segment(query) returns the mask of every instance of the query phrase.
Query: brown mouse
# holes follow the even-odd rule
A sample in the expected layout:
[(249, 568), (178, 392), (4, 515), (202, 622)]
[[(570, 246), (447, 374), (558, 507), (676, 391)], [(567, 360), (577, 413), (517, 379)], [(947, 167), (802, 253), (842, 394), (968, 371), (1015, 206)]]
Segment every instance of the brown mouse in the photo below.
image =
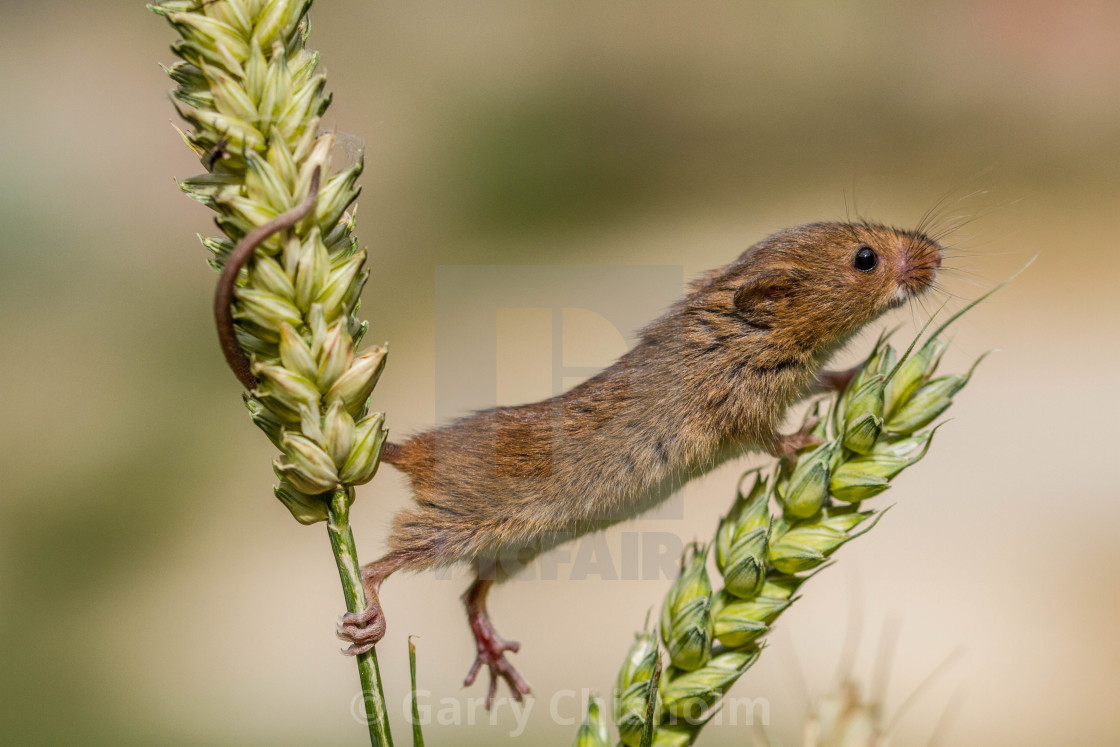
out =
[(535, 404), (486, 410), (385, 447), (382, 459), (408, 475), (417, 505), (395, 515), (386, 556), (362, 568), (368, 610), (344, 616), (338, 634), (353, 643), (348, 653), (367, 651), (384, 635), (385, 621), (377, 595), (382, 581), (396, 570), (421, 570), (462, 562), (473, 563), (477, 576), (464, 597), (478, 653), (464, 684), (471, 684), (483, 663), (490, 669), (489, 704), (501, 676), (519, 700), (530, 687), (503, 656), (519, 645), (499, 638), (486, 613), (484, 599), (491, 584), (505, 577), (502, 560), (516, 554), (519, 562), (569, 539), (634, 516), (659, 503), (688, 480), (747, 450), (782, 455), (805, 444), (806, 433), (784, 436), (778, 431), (788, 407), (820, 385), (842, 388), (848, 376), (820, 371), (828, 357), (871, 320), (930, 288), (942, 260), (942, 246), (924, 234), (865, 223), (816, 223), (783, 230), (754, 245), (729, 265), (707, 273), (693, 283), (690, 292), (642, 331), (637, 345), (607, 369), (564, 394)]

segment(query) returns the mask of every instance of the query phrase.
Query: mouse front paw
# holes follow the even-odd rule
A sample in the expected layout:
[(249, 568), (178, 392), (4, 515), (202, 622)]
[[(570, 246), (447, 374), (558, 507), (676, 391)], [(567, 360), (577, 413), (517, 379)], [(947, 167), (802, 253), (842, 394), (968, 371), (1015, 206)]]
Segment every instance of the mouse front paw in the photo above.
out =
[(842, 393), (849, 385), (862, 368), (864, 364), (859, 364), (849, 369), (842, 371), (823, 370), (819, 372), (814, 383), (813, 388), (818, 391)]
[(799, 451), (806, 448), (819, 446), (825, 442), (823, 438), (814, 434), (813, 431), (819, 423), (819, 418), (811, 415), (799, 431), (792, 434), (778, 435), (770, 445), (768, 450), (771, 455), (777, 458), (795, 461)]
[(350, 642), (350, 646), (341, 651), (347, 655), (358, 655), (370, 651), (384, 637), (386, 630), (386, 624), (384, 616), (379, 604), (373, 604), (364, 611), (357, 613), (348, 612), (341, 616), (336, 633), (340, 639)]

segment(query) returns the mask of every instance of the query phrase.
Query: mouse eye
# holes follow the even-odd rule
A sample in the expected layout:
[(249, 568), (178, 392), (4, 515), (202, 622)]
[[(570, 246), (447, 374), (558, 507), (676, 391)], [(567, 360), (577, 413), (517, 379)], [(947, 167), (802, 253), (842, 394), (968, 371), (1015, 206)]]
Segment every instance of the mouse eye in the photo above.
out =
[(866, 273), (871, 271), (878, 265), (878, 254), (868, 246), (862, 246), (857, 251), (853, 260), (853, 265), (858, 271)]

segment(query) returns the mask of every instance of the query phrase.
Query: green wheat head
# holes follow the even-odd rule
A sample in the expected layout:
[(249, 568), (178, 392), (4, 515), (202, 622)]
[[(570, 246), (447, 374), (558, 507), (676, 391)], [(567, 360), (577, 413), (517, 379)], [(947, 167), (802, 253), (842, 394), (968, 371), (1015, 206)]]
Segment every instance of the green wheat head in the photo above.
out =
[[(333, 134), (319, 130), (330, 101), (316, 55), (306, 49), (310, 0), (168, 0), (148, 7), (166, 19), (181, 37), (171, 46), (179, 60), (165, 70), (176, 85), (171, 97), (190, 130), (180, 133), (206, 171), (179, 184), (188, 196), (215, 210), (222, 235), (200, 239), (220, 277), (215, 312), (227, 359), (248, 391), (245, 398), (251, 418), (281, 452), (273, 466), (279, 481), (274, 493), (301, 524), (325, 521), (349, 612), (362, 612), (366, 606), (348, 513), (356, 485), (368, 482), (376, 471), (386, 434), (383, 413), (369, 412), (369, 401), (386, 359), (385, 346), (356, 349), (368, 326), (356, 317), (361, 290), (367, 278), (366, 254), (352, 235), (361, 161), (332, 171)], [(374, 651), (356, 656), (372, 744), (391, 746), (392, 740)]]
[[(942, 336), (945, 328), (998, 287), (953, 316), (918, 347), (921, 333), (901, 356), (881, 337), (844, 392), (814, 404), (805, 420), (818, 442), (779, 462), (768, 471), (750, 470), (741, 479), (734, 503), (709, 544), (688, 546), (682, 558), (680, 574), (663, 601), (658, 629), (639, 633), (619, 673), (611, 710), (622, 745), (676, 747), (693, 744), (726, 692), (758, 658), (771, 625), (797, 598), (798, 590), (841, 546), (872, 529), (885, 511), (865, 507), (863, 502), (888, 490), (895, 476), (924, 457), (939, 426), (931, 426), (968, 382), (980, 358), (966, 374), (937, 375), (938, 365), (947, 345)], [(594, 700), (574, 743), (579, 747), (605, 747), (609, 744), (602, 704)], [(711, 555), (722, 586), (713, 584), (707, 565)], [(668, 662), (657, 677), (664, 652)]]
[(245, 399), (253, 420), (282, 452), (273, 465), (280, 482), (275, 494), (303, 524), (325, 520), (331, 491), (343, 488), (353, 500), (352, 487), (372, 479), (385, 436), (383, 413), (368, 413), (368, 401), (386, 360), (383, 345), (354, 352), (368, 326), (354, 316), (368, 271), (363, 268), (366, 256), (353, 236), (354, 216), (348, 209), (360, 193), (355, 183), (362, 169), (361, 161), (336, 172), (331, 171), (332, 134), (320, 132), (320, 121), (330, 102), (324, 74), (316, 73), (319, 57), (305, 48), (310, 0), (222, 0), (218, 2), (172, 0), (149, 7), (167, 19), (181, 37), (171, 48), (180, 60), (165, 70), (177, 85), (172, 94), (191, 130), (180, 134), (208, 171), (179, 182), (184, 193), (213, 209), (224, 235), (202, 239), (214, 268), (221, 272), (236, 244), (252, 231), (301, 204), (309, 195), (316, 170), (323, 176), (310, 216), (266, 239), (252, 255), (235, 285), (233, 313), (238, 341), (248, 356), (258, 384)]

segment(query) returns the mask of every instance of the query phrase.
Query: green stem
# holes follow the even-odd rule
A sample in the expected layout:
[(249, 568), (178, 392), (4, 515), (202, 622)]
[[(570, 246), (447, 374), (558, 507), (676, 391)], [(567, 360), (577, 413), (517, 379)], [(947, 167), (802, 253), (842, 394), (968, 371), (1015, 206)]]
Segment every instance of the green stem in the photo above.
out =
[[(338, 489), (333, 492), (330, 500), (327, 526), (343, 589), (347, 610), (355, 613), (364, 611), (367, 607), (353, 535), (348, 521), (349, 503), (346, 489)], [(387, 716), (387, 711), (375, 651), (371, 650), (356, 657), (371, 742), (374, 747), (392, 747), (393, 743)]]

